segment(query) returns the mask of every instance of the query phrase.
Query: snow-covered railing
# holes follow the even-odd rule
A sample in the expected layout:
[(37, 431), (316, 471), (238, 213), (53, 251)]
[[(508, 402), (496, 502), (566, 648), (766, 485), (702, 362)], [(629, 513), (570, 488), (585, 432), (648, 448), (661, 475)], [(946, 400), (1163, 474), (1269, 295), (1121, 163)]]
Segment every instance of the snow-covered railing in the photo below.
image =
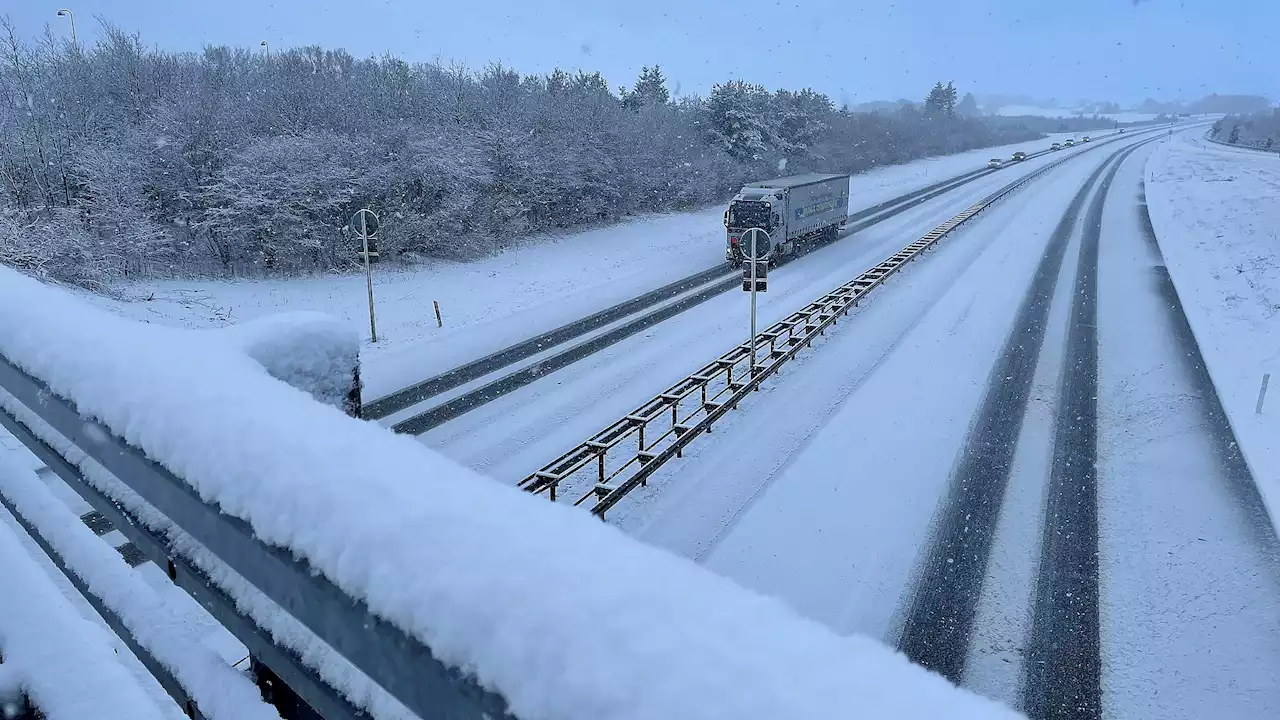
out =
[(79, 613), (24, 548), (19, 539), (4, 523), (0, 523), (0, 614), (0, 718), (33, 717), (37, 708), (49, 719), (75, 717), (127, 720), (159, 720), (163, 717), (113, 650), (106, 634)]
[(0, 405), (22, 438), (58, 473), (77, 473), (111, 519), (224, 623), (261, 661), (323, 717), (597, 720), (650, 718), (1013, 717), (1011, 711), (953, 686), (868, 638), (842, 637), (687, 561), (634, 541), (606, 524), (475, 475), (415, 441), (351, 417), (274, 378), (225, 335), (138, 325), (93, 309), (67, 294), (0, 267)]

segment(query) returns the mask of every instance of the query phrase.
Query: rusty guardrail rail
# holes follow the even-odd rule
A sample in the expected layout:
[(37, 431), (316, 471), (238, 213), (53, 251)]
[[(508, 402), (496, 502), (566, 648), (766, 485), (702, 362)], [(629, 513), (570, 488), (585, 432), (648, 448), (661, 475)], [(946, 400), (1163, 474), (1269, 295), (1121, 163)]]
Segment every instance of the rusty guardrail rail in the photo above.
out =
[[(684, 448), (704, 433), (767, 379), (851, 310), (860, 300), (908, 263), (983, 210), (1020, 187), (1082, 153), (1075, 153), (1024, 176), (977, 202), (850, 281), (838, 287), (756, 335), (755, 342), (739, 344), (519, 482), (518, 487), (558, 502), (563, 492), (578, 493), (572, 504), (578, 506), (595, 499), (590, 511), (601, 518), (635, 488), (646, 484), (648, 478), (669, 460), (681, 456)], [(1137, 132), (1091, 144), (1093, 148), (1146, 133)], [(591, 480), (578, 479), (589, 467), (593, 470)]]

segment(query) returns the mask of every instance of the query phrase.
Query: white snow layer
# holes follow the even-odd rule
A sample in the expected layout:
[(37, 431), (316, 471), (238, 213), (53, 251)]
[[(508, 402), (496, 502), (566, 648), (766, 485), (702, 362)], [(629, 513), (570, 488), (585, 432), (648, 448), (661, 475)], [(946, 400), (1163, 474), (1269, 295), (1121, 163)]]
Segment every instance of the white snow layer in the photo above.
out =
[(214, 652), (204, 645), (188, 624), (138, 575), (133, 573), (116, 550), (102, 541), (62, 503), (34, 473), (19, 463), (15, 453), (0, 451), (0, 492), (59, 554), (64, 561), (107, 606), (114, 610), (141, 646), (170, 671), (189, 693), (204, 717), (214, 720), (280, 719), (275, 709), (263, 702), (255, 685), (244, 675), (231, 668)]
[(319, 402), (342, 408), (354, 382), (360, 348), (360, 338), (353, 328), (325, 314), (313, 312), (293, 312), (265, 317), (214, 331), (258, 361), (272, 377), (310, 393)]
[(292, 548), (352, 596), (365, 599), (373, 610), (424, 640), (446, 663), (471, 670), (483, 685), (502, 694), (522, 720), (584, 720), (656, 718), (1017, 717), (1010, 709), (955, 687), (867, 637), (843, 637), (798, 616), (778, 601), (754, 594), (683, 559), (641, 544), (578, 510), (555, 505), (477, 476), (414, 441), (314, 402), (308, 394), (270, 379), (258, 363), (219, 343), (189, 342), (193, 333), (131, 322), (94, 310), (75, 297), (0, 268), (0, 352), (184, 479), (225, 512), (247, 520), (262, 541)]
[(11, 701), (18, 685), (48, 720), (159, 720), (163, 717), (115, 654), (107, 633), (80, 615), (26, 551), (7, 523), (0, 522), (0, 648), (4, 661), (0, 671), (0, 705)]
[[(1250, 468), (1274, 525), (1280, 532), (1280, 330), (1280, 192), (1280, 164), (1275, 156), (1212, 145), (1193, 135), (1176, 137), (1155, 150), (1147, 165), (1146, 190), (1152, 222), (1167, 266), (1245, 460)], [(1256, 410), (1264, 373), (1273, 375), (1261, 414)]]

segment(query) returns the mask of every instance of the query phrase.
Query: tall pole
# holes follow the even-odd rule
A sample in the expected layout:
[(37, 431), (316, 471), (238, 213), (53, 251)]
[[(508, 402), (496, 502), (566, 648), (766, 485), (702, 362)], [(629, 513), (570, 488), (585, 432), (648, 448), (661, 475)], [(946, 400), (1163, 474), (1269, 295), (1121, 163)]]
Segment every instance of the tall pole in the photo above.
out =
[(71, 38), (73, 46), (78, 51), (78, 44), (73, 13), (68, 9), (59, 9), (56, 14), (59, 16), (64, 16), (68, 17), (70, 22)]
[(758, 232), (751, 231), (751, 262), (750, 321), (750, 336), (749, 340), (750, 354), (750, 377), (754, 378), (756, 371), (756, 347), (755, 343), (756, 331), (756, 292), (757, 270), (756, 260), (757, 252), (757, 242)]
[(376, 343), (377, 339), (374, 309), (374, 297), (373, 293), (371, 264), (365, 212), (360, 212), (360, 233), (363, 245), (364, 262), (366, 274), (371, 335), (371, 342)]

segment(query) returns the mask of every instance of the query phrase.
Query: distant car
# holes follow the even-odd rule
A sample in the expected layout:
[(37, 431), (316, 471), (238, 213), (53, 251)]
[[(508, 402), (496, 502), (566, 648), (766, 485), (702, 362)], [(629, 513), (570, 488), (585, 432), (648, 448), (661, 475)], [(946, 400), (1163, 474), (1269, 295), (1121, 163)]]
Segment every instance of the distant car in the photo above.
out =
[(1124, 133), (1126, 131), (1124, 128), (1120, 128), (1118, 132), (1120, 133)]
[(1066, 147), (1073, 147), (1074, 145), (1074, 140), (1072, 139), (1068, 139), (1064, 141), (1063, 146)]
[(997, 158), (993, 158), (989, 160), (987, 167), (991, 169), (1000, 169), (1003, 167), (1003, 163), (1001, 159)]
[(1023, 151), (1016, 151), (1012, 157), (1012, 161), (1017, 162), (1023, 161), (1027, 159), (1027, 153)]
[(1089, 136), (1083, 136), (1081, 141), (1085, 143), (1089, 142), (1090, 140)]
[(1059, 143), (1055, 142), (1054, 144), (1053, 142), (1050, 149), (1053, 151), (1057, 151), (1061, 149), (1063, 146)]

